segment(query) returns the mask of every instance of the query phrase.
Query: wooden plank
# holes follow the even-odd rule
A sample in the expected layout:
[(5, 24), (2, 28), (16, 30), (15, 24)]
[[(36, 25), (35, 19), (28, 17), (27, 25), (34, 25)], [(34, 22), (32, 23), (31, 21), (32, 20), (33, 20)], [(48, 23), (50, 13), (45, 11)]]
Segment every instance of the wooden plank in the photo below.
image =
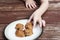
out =
[[(0, 3), (0, 11), (32, 11), (37, 9), (38, 7), (34, 9), (30, 9), (25, 7), (24, 4), (17, 3), (13, 4), (15, 3), (11, 4), (10, 2), (10, 4), (6, 4), (2, 3), (1, 5)], [(48, 10), (60, 10), (60, 3), (50, 3), (49, 6)]]
[(0, 0), (0, 3), (16, 3), (20, 2), (21, 4), (21, 1), (19, 0)]
[(15, 20), (17, 20), (27, 18), (31, 15), (31, 11), (30, 13), (28, 12), (0, 12), (0, 23), (9, 23)]
[(57, 11), (48, 11), (44, 14), (43, 19), (45, 19), (47, 23), (49, 23), (60, 22), (59, 20), (60, 20), (59, 16), (60, 18), (60, 13), (59, 15), (60, 10), (59, 12)]
[[(22, 1), (20, 0), (0, 0), (0, 2), (7, 3), (14, 3)], [(49, 0), (49, 2), (60, 2), (60, 0)]]
[(16, 3), (15, 4), (13, 3), (5, 4), (7, 3), (1, 3), (0, 6), (0, 11), (26, 11), (24, 10), (28, 11), (26, 10), (30, 11), (28, 10), (35, 10), (33, 9), (26, 8), (24, 4)]
[(48, 10), (58, 10), (56, 11), (60, 10), (60, 2), (56, 3), (50, 3), (49, 6)]
[[(60, 30), (58, 33), (58, 29), (59, 31), (60, 29), (59, 30), (60, 26), (59, 28), (60, 24), (50, 24), (49, 26), (49, 24), (44, 28), (43, 33), (39, 39), (37, 40), (59, 40), (60, 38)], [(46, 30), (47, 29), (49, 30)], [(54, 29), (54, 30), (53, 31), (53, 29)]]
[[(11, 12), (8, 11), (4, 12), (0, 12), (0, 23), (9, 23), (15, 20), (23, 19), (28, 18), (29, 18), (29, 17), (33, 12), (34, 11), (29, 12), (31, 11), (26, 12), (28, 11), (25, 11), (21, 12), (23, 11), (19, 12)], [(60, 13), (59, 15), (60, 11), (48, 11), (43, 15), (43, 19), (45, 19), (47, 23), (56, 23), (60, 22)]]

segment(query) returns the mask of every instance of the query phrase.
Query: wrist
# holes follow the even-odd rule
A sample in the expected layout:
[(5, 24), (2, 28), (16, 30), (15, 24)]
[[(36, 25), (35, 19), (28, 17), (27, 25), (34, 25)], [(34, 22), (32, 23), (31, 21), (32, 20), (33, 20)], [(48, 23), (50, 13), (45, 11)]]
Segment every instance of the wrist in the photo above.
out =
[(36, 12), (38, 15), (38, 16), (42, 16), (43, 14), (41, 10), (39, 9), (37, 9)]

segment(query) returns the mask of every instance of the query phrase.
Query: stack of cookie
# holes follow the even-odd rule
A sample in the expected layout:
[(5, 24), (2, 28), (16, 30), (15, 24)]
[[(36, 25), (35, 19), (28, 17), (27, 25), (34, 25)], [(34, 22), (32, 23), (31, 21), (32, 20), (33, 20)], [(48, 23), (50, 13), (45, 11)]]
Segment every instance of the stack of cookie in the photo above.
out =
[(19, 24), (16, 25), (16, 33), (15, 33), (17, 37), (24, 37), (29, 36), (33, 34), (33, 27), (32, 22), (30, 22), (25, 25), (25, 30), (22, 29), (24, 29), (24, 25), (19, 23)]

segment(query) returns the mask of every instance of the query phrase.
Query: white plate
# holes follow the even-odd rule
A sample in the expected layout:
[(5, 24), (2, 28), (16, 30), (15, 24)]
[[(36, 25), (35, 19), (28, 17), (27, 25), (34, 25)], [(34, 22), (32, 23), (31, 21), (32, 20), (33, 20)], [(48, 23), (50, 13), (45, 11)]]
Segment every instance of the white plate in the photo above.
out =
[(4, 32), (5, 35), (7, 39), (12, 40), (33, 40), (37, 38), (37, 37), (41, 35), (42, 29), (42, 28), (38, 26), (40, 25), (37, 25), (37, 26), (33, 28), (33, 34), (31, 36), (23, 37), (16, 37), (15, 33), (16, 29), (15, 28), (16, 24), (20, 23), (25, 25), (27, 21), (27, 19), (22, 19), (24, 20), (18, 20), (11, 23), (7, 26)]

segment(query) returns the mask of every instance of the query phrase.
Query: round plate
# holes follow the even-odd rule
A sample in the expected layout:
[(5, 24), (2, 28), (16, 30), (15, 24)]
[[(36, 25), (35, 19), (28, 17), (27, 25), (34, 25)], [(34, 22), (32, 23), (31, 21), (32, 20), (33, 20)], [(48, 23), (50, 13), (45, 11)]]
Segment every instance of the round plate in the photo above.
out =
[(16, 29), (15, 28), (16, 24), (20, 23), (24, 25), (26, 24), (27, 20), (28, 19), (21, 19), (23, 20), (18, 20), (11, 23), (6, 27), (4, 33), (7, 39), (12, 40), (33, 40), (37, 38), (37, 37), (41, 35), (42, 29), (42, 28), (38, 26), (40, 25), (38, 25), (35, 27), (33, 27), (33, 34), (31, 36), (23, 37), (17, 37), (15, 34)]

